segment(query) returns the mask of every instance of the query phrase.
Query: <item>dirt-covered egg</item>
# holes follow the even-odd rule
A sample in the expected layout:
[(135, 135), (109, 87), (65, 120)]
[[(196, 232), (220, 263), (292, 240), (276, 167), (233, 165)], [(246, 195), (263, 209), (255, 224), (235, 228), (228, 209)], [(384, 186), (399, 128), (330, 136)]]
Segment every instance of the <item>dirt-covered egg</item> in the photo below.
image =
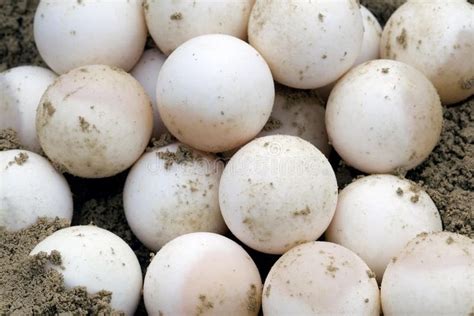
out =
[(27, 149), (37, 153), (41, 151), (41, 147), (37, 138), (35, 124), (36, 110), (40, 101), (41, 97), (49, 85), (53, 83), (57, 76), (51, 71), (45, 68), (36, 66), (19, 66), (0, 73), (0, 129), (4, 129), (11, 128), (15, 130), (22, 145)]
[(162, 121), (157, 107), (156, 96), (156, 90), (158, 74), (166, 58), (167, 57), (156, 48), (151, 49), (145, 50), (142, 56), (138, 62), (130, 72), (133, 77), (138, 80), (147, 93), (153, 105), (153, 136), (157, 138), (167, 131)]
[(442, 107), (436, 90), (429, 80), (420, 72), (411, 66), (397, 61), (387, 60), (373, 60), (358, 66), (347, 73), (336, 85), (331, 93), (326, 109), (326, 125), (330, 143), (346, 163), (366, 173), (390, 173), (397, 170), (401, 171), (410, 169), (418, 165), (426, 159), (438, 142), (442, 127)]
[(471, 315), (474, 311), (473, 291), (474, 277), (474, 241), (468, 237), (450, 232), (440, 232), (431, 234), (421, 234), (409, 242), (406, 246), (391, 262), (387, 268), (382, 282), (381, 291), (383, 314), (388, 316), (397, 315)]
[(59, 230), (44, 239), (35, 246), (29, 255), (34, 255), (40, 252), (50, 253), (57, 250), (61, 256), (61, 261), (59, 265), (49, 264), (49, 267), (55, 269), (63, 275), (64, 283), (67, 288), (79, 286), (86, 287), (87, 291), (92, 294), (105, 290), (112, 293), (111, 306), (118, 311), (123, 312), (127, 315), (133, 315), (140, 300), (142, 285), (142, 275), (140, 265), (136, 256), (126, 242), (116, 235), (104, 229), (94, 226), (74, 226)]
[(258, 135), (258, 137), (279, 134), (297, 136), (309, 142), (318, 148), (324, 155), (329, 156), (331, 149), (329, 144), (324, 120), (325, 114), (324, 102), (318, 96), (315, 91), (307, 90), (299, 90), (288, 88), (277, 84), (274, 106), (270, 117), (263, 129)]
[(150, 249), (156, 251), (169, 241), (183, 234), (201, 231), (223, 233), (227, 230), (219, 209), (218, 194), (219, 182), (223, 168), (223, 163), (214, 156), (200, 152), (182, 144), (176, 143), (145, 153), (135, 164), (128, 175), (124, 190), (124, 206), (127, 222), (136, 236)]
[(140, 157), (148, 143), (152, 130), (153, 119), (152, 106), (146, 93), (139, 83), (129, 74), (118, 68), (102, 65), (91, 65), (75, 69), (59, 77), (46, 91), (42, 98), (38, 107), (36, 119), (36, 126), (40, 143), (47, 156), (67, 172), (77, 176), (88, 178), (96, 178), (112, 176), (128, 168)]
[(154, 41), (160, 49), (167, 55), (183, 43), (190, 39), (201, 35), (210, 34), (226, 34), (237, 37), (243, 40), (247, 39), (247, 26), (250, 12), (255, 0), (222, 0), (218, 1), (212, 0), (174, 1), (167, 0), (161, 1), (146, 0), (144, 5), (146, 21), (150, 33)]
[(326, 240), (339, 244), (353, 251), (362, 258), (375, 273), (379, 282), (381, 282), (384, 271), (390, 260), (398, 254), (411, 239), (424, 232), (437, 232), (443, 230), (440, 215), (434, 203), (425, 191), (413, 182), (391, 175), (373, 175), (358, 179), (343, 189), (339, 194), (336, 212), (326, 233)]
[(326, 157), (313, 145), (299, 137), (284, 135), (276, 135), (257, 138), (243, 147), (231, 158), (222, 175), (219, 190), (219, 200), (222, 214), (227, 225), (233, 234), (241, 241), (252, 248), (265, 253), (282, 254), (298, 244), (318, 239), (327, 228), (334, 214), (337, 200), (337, 185), (334, 172)]
[(305, 89), (319, 88), (332, 82), (341, 76), (353, 65), (360, 51), (363, 35), (363, 24), (357, 1), (353, 0), (330, 1), (324, 0), (302, 1), (297, 0), (275, 1), (257, 0), (251, 12), (248, 33), (250, 44), (258, 50), (269, 64), (275, 80), (285, 85), (296, 88)]
[(221, 152), (238, 147), (256, 136), (267, 122), (271, 112), (275, 96), (274, 85), (271, 73), (265, 61), (256, 50), (242, 40), (227, 35), (213, 34), (199, 36), (188, 41), (175, 50), (166, 60), (158, 76), (157, 89), (157, 98), (158, 108), (162, 119), (169, 131), (182, 142), (200, 150), (211, 152)]
[(361, 258), (349, 250), (339, 245), (327, 242), (308, 242), (292, 249), (279, 258), (270, 271), (265, 281), (262, 298), (263, 314), (267, 316), (306, 315), (342, 315), (379, 316), (380, 310), (379, 289), (371, 271)]
[(461, 101), (474, 94), (474, 6), (466, 0), (436, 0), (428, 1), (414, 0), (406, 3), (398, 8), (389, 19), (383, 31), (380, 49), (382, 58), (394, 59), (411, 65), (423, 73), (430, 79), (437, 90), (443, 103), (450, 104)]
[(199, 232), (181, 236), (169, 242), (155, 255), (146, 272), (143, 292), (146, 309), (149, 315), (233, 315), (237, 316), (258, 315), (261, 303), (262, 284), (258, 270), (255, 264), (243, 248), (233, 241), (223, 236), (211, 233)]
[(41, 0), (36, 11), (34, 21), (34, 36), (36, 45), (41, 56), (51, 69), (60, 75), (80, 66), (95, 64), (105, 64), (122, 68), (129, 71), (140, 57), (145, 45), (147, 32), (141, 0), (116, 0), (112, 1), (96, 0)]
[(9, 231), (16, 231), (27, 227), (35, 223), (39, 217), (55, 218), (56, 217), (66, 219), (71, 222), (73, 212), (73, 204), (72, 195), (67, 182), (63, 176), (57, 172), (51, 164), (46, 159), (39, 155), (29, 151), (21, 150), (9, 150), (5, 151), (0, 151), (0, 227), (4, 227)]

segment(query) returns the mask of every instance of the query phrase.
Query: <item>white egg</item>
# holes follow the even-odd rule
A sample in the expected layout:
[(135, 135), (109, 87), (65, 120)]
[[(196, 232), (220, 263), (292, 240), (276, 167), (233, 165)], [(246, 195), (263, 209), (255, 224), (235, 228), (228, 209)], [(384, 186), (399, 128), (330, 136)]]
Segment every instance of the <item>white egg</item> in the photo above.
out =
[(142, 275), (140, 265), (136, 256), (130, 247), (118, 236), (104, 229), (93, 226), (74, 226), (59, 230), (44, 239), (35, 246), (29, 255), (34, 255), (43, 252), (49, 253), (54, 250), (59, 251), (62, 261), (60, 266), (48, 265), (63, 275), (65, 287), (69, 288), (80, 286), (86, 287), (88, 293), (93, 294), (102, 290), (110, 291), (112, 294), (111, 307), (128, 315), (133, 315), (139, 303), (142, 285)]
[(421, 234), (410, 242), (406, 246), (392, 261), (388, 266), (382, 282), (381, 294), (383, 313), (388, 316), (397, 315), (471, 315), (474, 310), (473, 292), (474, 276), (474, 241), (468, 237), (448, 232), (441, 232), (432, 234)]
[(219, 182), (223, 168), (223, 163), (214, 156), (202, 153), (181, 144), (172, 144), (146, 153), (135, 164), (128, 175), (124, 190), (124, 206), (127, 222), (136, 236), (150, 249), (155, 251), (174, 238), (187, 233), (202, 231), (221, 233), (226, 233), (226, 227), (219, 209), (218, 194)]
[(133, 77), (120, 69), (102, 65), (91, 65), (75, 69), (59, 77), (46, 91), (42, 98), (37, 112), (36, 123), (39, 141), (44, 151), (51, 160), (60, 165), (68, 172), (77, 176), (89, 178), (97, 178), (115, 175), (131, 166), (143, 152), (148, 143), (152, 130), (153, 116), (151, 103), (144, 90)]
[(379, 316), (380, 310), (379, 289), (371, 271), (363, 261), (355, 254), (349, 250), (336, 244), (325, 242), (310, 242), (295, 247), (286, 253), (275, 263), (265, 281), (262, 306), (264, 315), (268, 316), (283, 315), (346, 315)]
[(474, 94), (474, 6), (466, 0), (442, 0), (422, 1), (407, 1), (395, 11), (388, 21), (383, 32), (380, 49), (382, 58), (394, 59), (411, 65), (426, 75), (437, 89), (443, 103), (450, 104), (461, 101)]
[(271, 73), (263, 58), (248, 44), (234, 37), (226, 35), (213, 34), (200, 36), (187, 41), (172, 53), (165, 62), (159, 74), (157, 86), (157, 96), (158, 108), (163, 121), (170, 132), (182, 142), (200, 150), (211, 152), (221, 152), (240, 146), (256, 136), (264, 126), (270, 115), (274, 100), (274, 85)]
[(167, 131), (162, 121), (157, 107), (156, 96), (156, 90), (158, 75), (165, 60), (166, 56), (157, 49), (153, 48), (145, 51), (139, 61), (130, 72), (130, 73), (143, 87), (147, 93), (153, 105), (153, 134), (152, 132), (153, 137), (157, 138)]
[(87, 0), (41, 0), (36, 11), (34, 21), (34, 36), (36, 45), (42, 58), (56, 73), (61, 74), (78, 67), (93, 64), (105, 64), (122, 68), (129, 71), (140, 57), (145, 45), (147, 32), (141, 0), (119, 0), (109, 1)]
[(57, 76), (51, 71), (45, 68), (34, 66), (19, 66), (8, 70), (0, 74), (0, 129), (4, 129), (11, 128), (15, 130), (22, 145), (29, 150), (39, 153), (41, 148), (37, 138), (35, 124), (36, 110), (40, 101), (41, 97), (49, 85), (53, 83)]
[(242, 247), (228, 238), (212, 233), (197, 232), (181, 236), (169, 242), (156, 254), (147, 269), (144, 285), (143, 293), (146, 309), (149, 315), (217, 315), (257, 315), (260, 309), (262, 285), (259, 273), (255, 264)]
[(56, 171), (50, 163), (44, 158), (35, 153), (23, 150), (10, 150), (6, 151), (0, 151), (0, 227), (4, 227), (10, 231), (14, 231), (26, 228), (36, 222), (39, 217), (57, 218), (62, 218), (71, 221), (73, 214), (73, 204), (72, 195), (68, 185), (64, 177)]
[(150, 34), (157, 45), (167, 56), (179, 46), (188, 40), (201, 35), (218, 33), (231, 35), (239, 38), (243, 40), (247, 39), (247, 25), (251, 9), (255, 0), (222, 0), (218, 1), (212, 0), (174, 1), (169, 0), (159, 1), (155, 1), (145, 0), (145, 13), (146, 21)]
[(353, 64), (359, 54), (363, 36), (363, 24), (357, 1), (351, 0), (328, 1), (324, 0), (302, 1), (297, 0), (275, 1), (257, 0), (251, 12), (248, 34), (250, 44), (258, 50), (269, 64), (275, 80), (285, 85), (302, 89), (311, 89), (321, 87), (334, 81), (347, 71)]
[(414, 183), (391, 175), (373, 175), (358, 179), (346, 187), (340, 192), (335, 215), (326, 233), (326, 240), (339, 244), (353, 251), (362, 258), (375, 273), (380, 283), (385, 269), (392, 257), (396, 256), (411, 239), (423, 232), (436, 232), (442, 230), (442, 222), (437, 208), (427, 193)]
[(233, 234), (241, 241), (252, 248), (265, 253), (281, 254), (298, 244), (318, 239), (327, 228), (334, 214), (337, 200), (337, 185), (334, 172), (326, 157), (314, 146), (298, 137), (285, 135), (276, 135), (258, 138), (244, 146), (234, 155), (226, 166), (222, 175), (219, 190), (219, 200), (222, 214), (227, 225)]
[(264, 128), (258, 135), (258, 137), (279, 134), (297, 136), (309, 142), (318, 148), (324, 155), (329, 156), (331, 149), (328, 140), (325, 124), (325, 109), (322, 101), (314, 91), (309, 91), (297, 90), (278, 85), (276, 91), (275, 100), (271, 116)]
[(329, 139), (334, 148), (346, 163), (366, 173), (388, 173), (398, 170), (408, 170), (418, 165), (426, 159), (438, 142), (442, 127), (442, 109), (440, 101), (435, 89), (431, 83), (424, 75), (414, 68), (400, 62), (388, 60), (374, 60), (363, 64), (351, 70), (335, 86), (328, 101), (326, 111), (326, 125)]

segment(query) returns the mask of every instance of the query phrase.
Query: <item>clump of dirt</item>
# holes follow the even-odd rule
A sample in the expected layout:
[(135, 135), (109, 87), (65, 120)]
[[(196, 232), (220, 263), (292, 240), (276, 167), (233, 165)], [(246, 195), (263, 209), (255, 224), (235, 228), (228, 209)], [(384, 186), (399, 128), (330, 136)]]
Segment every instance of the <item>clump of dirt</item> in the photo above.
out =
[(180, 164), (192, 161), (196, 159), (197, 159), (192, 150), (188, 147), (184, 145), (179, 145), (175, 153), (168, 150), (165, 152), (158, 152), (156, 153), (159, 158), (163, 160), (165, 160), (165, 169), (169, 169), (174, 163), (179, 164)]
[(173, 143), (177, 141), (177, 140), (172, 134), (168, 133), (165, 133), (161, 135), (158, 139), (154, 138), (151, 140), (149, 145), (146, 150), (148, 152), (152, 151), (159, 148), (166, 146)]
[(18, 139), (16, 131), (12, 129), (1, 129), (0, 132), (0, 151), (10, 150), (17, 149), (23, 149), (23, 147), (21, 144), (19, 139)]

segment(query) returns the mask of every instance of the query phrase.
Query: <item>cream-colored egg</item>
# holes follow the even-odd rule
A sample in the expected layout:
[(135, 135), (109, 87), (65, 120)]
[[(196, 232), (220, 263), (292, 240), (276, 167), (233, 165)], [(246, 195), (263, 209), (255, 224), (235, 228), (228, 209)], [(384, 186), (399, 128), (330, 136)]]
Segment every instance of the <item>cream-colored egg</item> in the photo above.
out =
[(146, 309), (149, 315), (243, 315), (258, 315), (261, 303), (262, 284), (257, 267), (250, 257), (241, 246), (226, 237), (211, 233), (198, 232), (181, 236), (167, 243), (154, 257), (147, 269), (143, 292)]
[(0, 129), (4, 129), (11, 128), (15, 130), (22, 146), (31, 151), (39, 153), (41, 149), (36, 133), (35, 122), (36, 114), (36, 110), (40, 101), (41, 97), (49, 85), (53, 83), (57, 76), (51, 71), (45, 68), (34, 66), (19, 66), (8, 70), (0, 74)]
[(443, 103), (450, 104), (461, 101), (474, 94), (474, 6), (466, 0), (438, 0), (426, 1), (414, 0), (406, 3), (398, 8), (389, 19), (383, 31), (380, 49), (382, 58), (394, 59), (411, 65), (426, 75), (437, 89)]
[(39, 217), (55, 218), (56, 217), (66, 219), (71, 222), (73, 214), (73, 204), (72, 195), (68, 185), (64, 177), (56, 171), (50, 163), (44, 158), (32, 152), (23, 150), (10, 150), (6, 151), (0, 151), (0, 225), (10, 231), (14, 231), (26, 228), (36, 222)]
[(145, 45), (147, 32), (141, 0), (116, 0), (112, 1), (96, 0), (41, 0), (35, 13), (34, 26), (34, 36), (36, 45), (41, 56), (48, 66), (58, 74), (62, 74), (78, 67), (93, 64), (105, 64), (122, 68), (129, 71), (139, 59)]
[(135, 235), (150, 249), (155, 251), (171, 240), (183, 234), (201, 231), (220, 233), (226, 233), (226, 227), (219, 209), (218, 194), (219, 182), (223, 168), (223, 163), (214, 156), (197, 151), (181, 144), (172, 144), (167, 146), (148, 152), (141, 157), (133, 167), (128, 175), (124, 190), (124, 207), (127, 221)]
[(341, 246), (326, 242), (310, 242), (295, 247), (286, 253), (275, 263), (265, 281), (262, 306), (264, 315), (268, 316), (305, 315), (346, 315), (379, 316), (380, 310), (379, 289), (371, 271), (363, 261), (356, 254)]
[(426, 159), (438, 142), (442, 127), (442, 109), (440, 101), (435, 89), (431, 83), (421, 72), (410, 66), (400, 62), (389, 60), (374, 60), (363, 64), (351, 70), (337, 83), (332, 92), (328, 101), (326, 111), (326, 125), (329, 139), (334, 148), (346, 163), (366, 173), (388, 173), (398, 170), (408, 170), (418, 165)]
[(414, 183), (391, 175), (373, 175), (358, 179), (349, 185), (340, 192), (335, 215), (326, 233), (326, 240), (342, 245), (353, 251), (362, 258), (375, 273), (380, 283), (386, 267), (394, 256), (403, 249), (407, 242), (422, 232), (437, 232), (442, 230), (442, 222), (437, 208), (427, 193)]
[(153, 105), (153, 114), (154, 118), (153, 123), (153, 136), (157, 138), (167, 131), (162, 121), (157, 107), (156, 96), (156, 90), (158, 75), (165, 60), (166, 56), (157, 49), (153, 48), (145, 51), (139, 61), (130, 72), (133, 77), (138, 80), (147, 93)]
[(233, 234), (241, 241), (252, 248), (265, 253), (281, 254), (298, 244), (318, 239), (327, 228), (334, 214), (337, 200), (337, 185), (334, 172), (326, 157), (313, 145), (299, 137), (284, 135), (275, 135), (257, 138), (243, 147), (234, 155), (226, 166), (222, 175), (219, 190), (219, 200), (222, 214), (227, 225)]
[(351, 0), (328, 1), (324, 0), (302, 1), (297, 0), (275, 1), (257, 0), (250, 15), (248, 34), (250, 44), (258, 50), (269, 64), (275, 80), (285, 85), (296, 88), (307, 89), (319, 88), (334, 81), (347, 71), (353, 64), (359, 54), (363, 37), (363, 24), (357, 1)]
[(381, 291), (382, 306), (384, 315), (390, 316), (395, 315), (471, 315), (474, 310), (473, 296), (474, 292), (474, 241), (468, 237), (448, 232), (440, 232), (431, 234), (421, 234), (410, 242), (406, 246), (391, 262), (388, 266), (382, 282)]
[(167, 56), (179, 46), (188, 40), (201, 35), (210, 34), (228, 34), (246, 41), (247, 35), (247, 26), (250, 12), (255, 0), (222, 0), (218, 1), (212, 0), (174, 1), (169, 0), (159, 1), (145, 0), (145, 13), (146, 21), (150, 34), (157, 45)]
[(122, 70), (103, 65), (91, 65), (75, 69), (59, 77), (54, 84), (48, 88), (42, 98), (37, 112), (36, 123), (39, 141), (46, 155), (53, 161), (61, 166), (68, 172), (77, 176), (89, 178), (96, 178), (112, 176), (130, 167), (140, 157), (148, 143), (152, 130), (153, 116), (151, 103), (145, 91), (133, 77)]
[(274, 100), (274, 85), (271, 73), (266, 63), (256, 50), (242, 40), (227, 35), (214, 34), (199, 36), (188, 41), (175, 50), (164, 63), (158, 77), (157, 90), (158, 108), (162, 119), (169, 131), (182, 142), (200, 150), (211, 152), (221, 152), (240, 146), (256, 136), (264, 126), (270, 115)]

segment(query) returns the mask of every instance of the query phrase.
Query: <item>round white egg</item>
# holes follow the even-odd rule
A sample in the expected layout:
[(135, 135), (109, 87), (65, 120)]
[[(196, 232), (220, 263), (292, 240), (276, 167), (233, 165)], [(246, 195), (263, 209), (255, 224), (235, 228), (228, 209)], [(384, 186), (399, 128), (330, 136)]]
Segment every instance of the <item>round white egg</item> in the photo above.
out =
[(141, 1), (118, 0), (110, 1), (70, 0), (41, 0), (36, 11), (34, 21), (34, 36), (36, 45), (41, 56), (48, 66), (58, 74), (62, 74), (80, 66), (95, 64), (105, 64), (122, 68), (129, 71), (139, 59), (144, 49), (147, 33), (144, 15)]
[(19, 66), (8, 70), (0, 74), (0, 129), (4, 129), (11, 128), (15, 130), (22, 145), (28, 150), (39, 153), (41, 149), (39, 142), (37, 138), (35, 124), (36, 110), (40, 101), (41, 97), (49, 85), (53, 83), (57, 76), (51, 71), (45, 68), (34, 66)]
[(158, 74), (166, 58), (167, 57), (156, 48), (145, 50), (139, 61), (130, 72), (130, 73), (143, 87), (147, 93), (153, 105), (153, 137), (157, 138), (167, 131), (162, 121), (157, 107), (156, 96), (156, 90)]
[(330, 1), (324, 0), (302, 1), (297, 0), (275, 1), (257, 0), (250, 15), (248, 34), (250, 44), (258, 50), (269, 64), (275, 80), (285, 85), (296, 88), (305, 89), (319, 88), (334, 81), (347, 71), (354, 63), (359, 54), (363, 37), (363, 24), (357, 1), (353, 0)]
[(209, 0), (179, 1), (154, 1), (146, 0), (144, 7), (145, 11), (146, 22), (151, 36), (161, 51), (168, 55), (179, 46), (188, 40), (201, 35), (210, 34), (226, 34), (246, 40), (247, 36), (247, 25), (251, 9), (255, 0), (219, 0), (221, 1)]
[(337, 200), (337, 185), (334, 172), (326, 157), (313, 145), (299, 137), (284, 135), (277, 135), (257, 138), (240, 149), (229, 161), (222, 174), (219, 191), (219, 200), (222, 214), (227, 225), (233, 234), (241, 241), (252, 248), (265, 253), (282, 254), (298, 244), (318, 239), (327, 228), (334, 214)]
[(423, 232), (437, 232), (442, 230), (442, 222), (437, 208), (427, 193), (414, 183), (391, 175), (373, 175), (358, 179), (346, 187), (340, 192), (335, 215), (326, 233), (326, 240), (339, 244), (353, 251), (362, 258), (375, 273), (380, 283), (385, 269), (392, 257), (396, 256), (411, 239)]
[(181, 236), (167, 243), (154, 257), (147, 269), (144, 284), (143, 295), (146, 308), (149, 315), (243, 315), (257, 315), (260, 309), (262, 285), (258, 269), (250, 257), (240, 245), (225, 237), (211, 233), (198, 232)]
[(152, 132), (153, 116), (151, 103), (145, 91), (133, 77), (120, 69), (102, 65), (92, 65), (75, 69), (59, 77), (54, 84), (48, 88), (42, 98), (37, 111), (36, 126), (40, 143), (47, 156), (54, 162), (58, 164), (68, 172), (74, 175), (87, 178), (96, 178), (112, 176), (130, 167), (140, 157), (148, 143)]
[(406, 246), (392, 261), (388, 266), (382, 282), (381, 291), (382, 306), (384, 315), (390, 316), (395, 315), (471, 315), (474, 309), (473, 296), (474, 272), (474, 241), (468, 237), (448, 232), (440, 232), (432, 234), (421, 234), (410, 242)]
[(172, 53), (165, 62), (158, 76), (157, 91), (158, 108), (163, 121), (170, 132), (182, 142), (200, 150), (211, 152), (221, 152), (240, 146), (256, 136), (264, 126), (270, 115), (274, 100), (274, 84), (270, 70), (264, 60), (255, 49), (243, 41), (227, 35), (214, 34), (200, 36), (187, 41)]
[(183, 234), (201, 231), (220, 233), (225, 233), (226, 227), (219, 209), (218, 194), (219, 182), (223, 168), (223, 163), (214, 156), (202, 153), (181, 144), (173, 144), (145, 153), (135, 164), (128, 175), (124, 190), (124, 208), (128, 224), (134, 233), (144, 245), (155, 251), (171, 240)]
[(295, 247), (280, 257), (271, 269), (265, 281), (262, 306), (264, 315), (270, 316), (303, 315), (344, 315), (379, 316), (380, 310), (379, 289), (371, 271), (363, 261), (355, 254), (349, 250), (336, 244), (325, 242), (310, 242)]
[(92, 294), (104, 290), (112, 292), (111, 306), (116, 310), (123, 312), (127, 315), (133, 315), (138, 305), (140, 299), (142, 286), (142, 275), (140, 265), (136, 256), (130, 247), (118, 236), (104, 229), (93, 226), (74, 226), (59, 230), (44, 239), (35, 246), (29, 255), (34, 255), (43, 252), (49, 253), (54, 250), (58, 251), (61, 255), (61, 266), (49, 265), (63, 275), (65, 287), (69, 288), (80, 286), (86, 287), (87, 291)]
[(279, 85), (276, 89), (275, 101), (271, 115), (269, 120), (262, 131), (257, 135), (259, 137), (279, 134), (297, 136), (309, 142), (318, 148), (324, 155), (329, 156), (331, 149), (329, 144), (325, 124), (325, 109), (322, 101), (314, 91), (310, 91), (296, 90)]
[(380, 48), (382, 58), (394, 59), (411, 65), (426, 75), (432, 82), (436, 88), (443, 103), (450, 104), (461, 101), (474, 94), (474, 64), (472, 60), (474, 55), (474, 6), (466, 0), (453, 0), (447, 1), (443, 0), (421, 1), (408, 1), (397, 9), (389, 19), (384, 29)]
[(388, 173), (398, 170), (408, 170), (418, 165), (427, 158), (439, 140), (442, 127), (442, 107), (435, 89), (428, 79), (416, 69), (400, 62), (388, 60), (374, 60), (363, 64), (353, 69), (338, 82), (331, 93), (326, 109), (326, 125), (329, 139), (334, 148), (346, 163), (366, 173)]
[(57, 217), (71, 221), (73, 214), (73, 204), (72, 195), (68, 185), (64, 177), (56, 171), (52, 165), (44, 158), (32, 152), (23, 150), (0, 151), (0, 225), (10, 231), (14, 231), (26, 228), (34, 223), (41, 217), (53, 218)]

